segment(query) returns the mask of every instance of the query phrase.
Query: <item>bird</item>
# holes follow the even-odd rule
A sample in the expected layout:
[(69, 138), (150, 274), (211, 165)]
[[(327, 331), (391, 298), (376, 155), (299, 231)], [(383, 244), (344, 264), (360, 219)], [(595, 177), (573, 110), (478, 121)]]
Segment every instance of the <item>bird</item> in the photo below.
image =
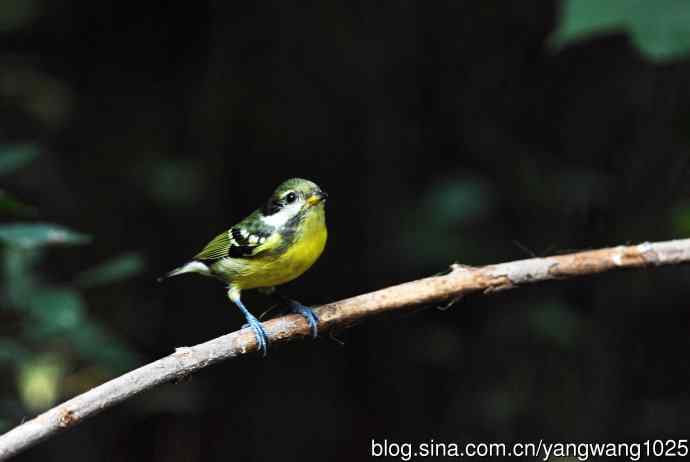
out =
[(261, 322), (246, 308), (241, 299), (242, 290), (257, 289), (278, 299), (291, 312), (301, 314), (308, 321), (312, 337), (317, 338), (319, 319), (312, 309), (278, 294), (275, 287), (296, 279), (311, 267), (321, 255), (325, 247), (328, 234), (325, 217), (325, 203), (328, 196), (315, 182), (300, 178), (292, 178), (281, 183), (262, 206), (230, 228), (215, 237), (187, 263), (165, 274), (159, 280), (187, 273), (194, 273), (218, 279), (227, 285), (227, 297), (239, 309), (246, 319), (245, 327), (251, 328), (255, 334), (258, 352), (266, 357), (269, 341)]

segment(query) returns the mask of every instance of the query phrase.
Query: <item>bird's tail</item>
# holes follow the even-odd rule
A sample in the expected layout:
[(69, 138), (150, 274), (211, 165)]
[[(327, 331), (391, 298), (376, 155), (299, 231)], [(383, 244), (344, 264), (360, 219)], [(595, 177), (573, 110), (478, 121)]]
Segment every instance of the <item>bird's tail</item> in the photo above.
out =
[(206, 275), (210, 275), (210, 270), (207, 265), (199, 261), (191, 261), (180, 267), (176, 268), (160, 277), (156, 281), (161, 282), (167, 278), (187, 273), (198, 273)]

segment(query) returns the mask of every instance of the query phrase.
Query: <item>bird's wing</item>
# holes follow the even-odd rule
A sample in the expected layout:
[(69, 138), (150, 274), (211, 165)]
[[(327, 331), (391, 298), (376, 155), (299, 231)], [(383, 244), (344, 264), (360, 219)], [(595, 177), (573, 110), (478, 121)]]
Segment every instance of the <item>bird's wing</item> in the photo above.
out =
[(280, 235), (273, 232), (274, 228), (264, 224), (260, 221), (255, 219), (254, 220), (246, 219), (224, 232), (218, 235), (205, 246), (203, 250), (193, 257), (196, 260), (215, 260), (228, 257), (235, 257), (250, 258), (258, 255), (267, 250), (274, 248), (280, 240)]

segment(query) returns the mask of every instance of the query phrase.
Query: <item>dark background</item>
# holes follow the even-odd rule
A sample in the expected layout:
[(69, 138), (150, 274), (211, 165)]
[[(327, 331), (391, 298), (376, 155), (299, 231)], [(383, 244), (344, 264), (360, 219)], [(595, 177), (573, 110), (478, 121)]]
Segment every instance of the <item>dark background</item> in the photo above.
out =
[[(2, 178), (2, 189), (25, 205), (3, 213), (3, 222), (56, 223), (90, 236), (90, 242), (77, 246), (40, 246), (19, 252), (4, 246), (3, 306), (0, 310), (1, 355), (0, 420), (4, 430), (60, 401), (131, 368), (239, 328), (243, 321), (217, 282), (199, 277), (179, 277), (157, 286), (155, 278), (197, 252), (211, 238), (256, 208), (280, 181), (295, 176), (312, 179), (329, 192), (327, 251), (311, 270), (283, 292), (312, 306), (443, 271), (453, 262), (476, 265), (628, 243), (678, 238), (690, 235), (690, 63), (684, 58), (656, 62), (643, 54), (622, 30), (555, 49), (548, 40), (558, 25), (560, 3), (487, 1), (318, 3), (40, 1), (12, 2), (0, 30), (0, 143), (31, 154), (32, 161)], [(449, 441), (623, 441), (689, 437), (690, 270), (684, 266), (605, 274), (465, 299), (448, 311), (420, 310), (370, 320), (338, 335), (345, 345), (323, 338), (271, 348), (267, 360), (252, 355), (208, 368), (182, 383), (160, 386), (29, 450), (16, 460), (71, 461), (360, 460), (367, 457), (371, 439), (402, 442)], [(269, 305), (261, 296), (246, 295), (246, 302), (257, 315)], [(36, 289), (12, 298), (25, 279)], [(68, 320), (54, 328), (58, 314)]]

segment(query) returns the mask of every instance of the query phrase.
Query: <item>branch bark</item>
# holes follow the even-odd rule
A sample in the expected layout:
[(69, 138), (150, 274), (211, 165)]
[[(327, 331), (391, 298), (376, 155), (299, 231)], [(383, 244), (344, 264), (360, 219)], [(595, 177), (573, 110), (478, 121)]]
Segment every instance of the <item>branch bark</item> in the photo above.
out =
[[(453, 301), (468, 294), (479, 292), (488, 293), (548, 280), (583, 276), (618, 269), (660, 266), (690, 262), (690, 239), (608, 248), (555, 256), (522, 260), (475, 268), (452, 264), (450, 273), (405, 283), (321, 306), (315, 310), (320, 320), (319, 332), (323, 333), (336, 327), (345, 328), (362, 319), (386, 312), (403, 309), (416, 305)], [(83, 420), (150, 388), (179, 379), (218, 362), (255, 351), (257, 346), (253, 332), (248, 329), (243, 329), (192, 347), (178, 347), (174, 353), (109, 381), (67, 401), (14, 428), (0, 437), (0, 460), (4, 460), (32, 446), (58, 432), (78, 424)], [(310, 336), (309, 327), (305, 319), (298, 315), (287, 315), (263, 323), (272, 345)]]

